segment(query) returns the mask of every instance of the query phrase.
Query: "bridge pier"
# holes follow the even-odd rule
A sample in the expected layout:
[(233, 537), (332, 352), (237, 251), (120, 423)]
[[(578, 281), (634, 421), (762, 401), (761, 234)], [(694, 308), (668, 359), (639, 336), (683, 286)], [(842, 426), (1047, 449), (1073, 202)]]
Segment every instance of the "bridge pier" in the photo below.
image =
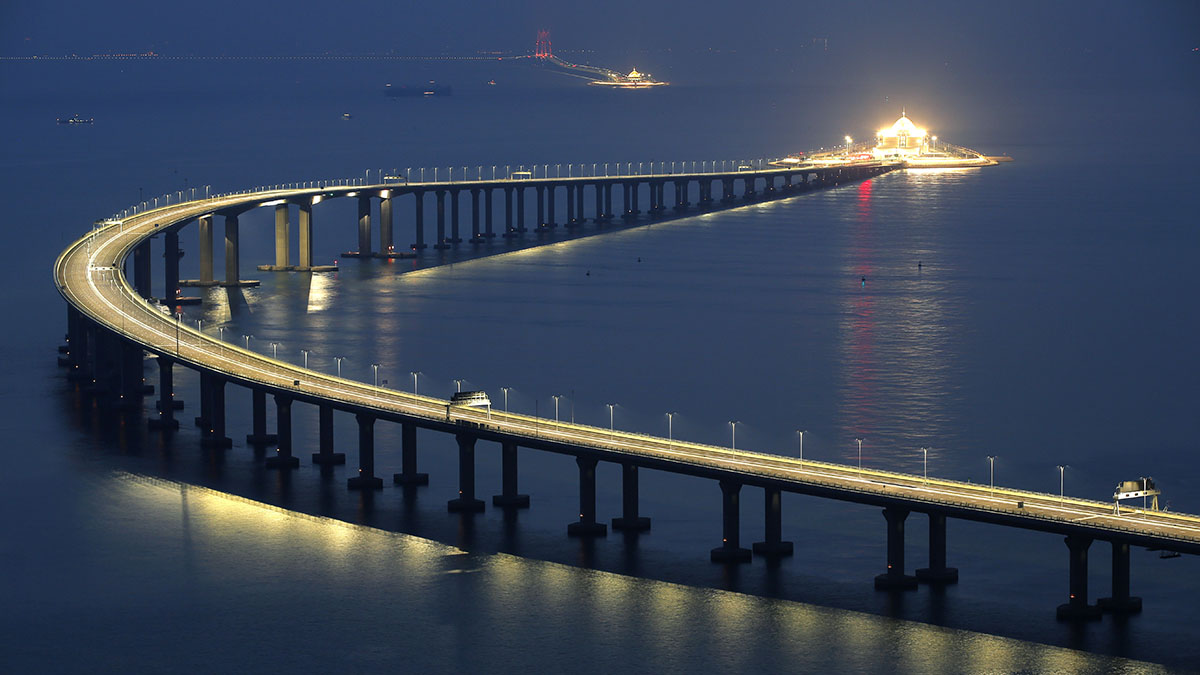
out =
[(929, 567), (917, 569), (915, 575), (919, 582), (931, 584), (947, 584), (958, 583), (958, 569), (946, 566), (946, 518), (944, 514), (929, 513)]
[(174, 414), (176, 407), (174, 396), (173, 379), (173, 370), (174, 362), (169, 358), (159, 355), (157, 362), (159, 371), (158, 400), (156, 404), (157, 416), (148, 420), (148, 428), (169, 429), (178, 429), (180, 425)]
[[(225, 395), (225, 380), (217, 375), (210, 374), (201, 376), (201, 397), (203, 402), (207, 398), (208, 406), (206, 421), (205, 432), (202, 437), (202, 444), (211, 447), (225, 448), (232, 446), (232, 440), (226, 436)], [(206, 381), (208, 392), (205, 396)]]
[(371, 214), (371, 197), (364, 195), (360, 195), (357, 200), (358, 244), (357, 252), (359, 257), (370, 257), (372, 254), (371, 233), (372, 235)]
[[(223, 285), (229, 287), (240, 285), (240, 254), (239, 231), (239, 220), (237, 214), (225, 215), (224, 221), (225, 243), (225, 280)], [(176, 280), (178, 274), (176, 261)], [(171, 296), (173, 304), (175, 296)]]
[(322, 403), (319, 407), (319, 428), (318, 432), (319, 452), (311, 454), (313, 464), (324, 466), (340, 465), (345, 463), (345, 453), (334, 452), (333, 419), (333, 407)]
[(290, 207), (287, 203), (275, 205), (275, 268), (280, 269), (290, 268), (290, 232), (289, 213)]
[(252, 401), (252, 433), (246, 436), (246, 442), (255, 445), (265, 445), (277, 443), (279, 439), (277, 434), (267, 434), (266, 407), (266, 391), (254, 387), (251, 391)]
[(471, 243), (476, 244), (480, 243), (481, 239), (480, 226), (480, 201), (479, 203), (480, 192), (478, 188), (470, 189), (472, 205), (472, 228)]
[(568, 524), (567, 531), (569, 536), (581, 536), (586, 537), (607, 535), (607, 524), (596, 522), (596, 485), (595, 470), (598, 463), (597, 459), (589, 457), (577, 457), (576, 461), (579, 468), (579, 521)]
[(213, 218), (211, 214), (202, 216), (198, 219), (199, 281), (202, 286), (209, 286), (214, 285), (213, 240), (212, 226)]
[(1114, 613), (1139, 613), (1142, 608), (1142, 598), (1130, 595), (1130, 545), (1125, 542), (1112, 541), (1112, 593), (1110, 597), (1099, 598), (1097, 604), (1101, 610)]
[(545, 216), (546, 185), (537, 185), (535, 189), (537, 205), (536, 209), (537, 225), (537, 229), (542, 230), (548, 229), (548, 225)]
[(445, 231), (445, 190), (435, 190), (436, 204), (436, 219), (437, 235), (435, 249), (448, 249)]
[(774, 185), (775, 181), (774, 175), (768, 174), (763, 177), (765, 181), (765, 185), (763, 193), (763, 197), (766, 199), (772, 199), (776, 190)]
[(613, 211), (612, 189), (613, 185), (611, 183), (607, 183), (603, 186), (604, 192), (605, 207), (603, 211), (603, 222), (611, 221), (614, 216)]
[(636, 181), (630, 185), (631, 207), (629, 213), (631, 216), (636, 217), (636, 215), (640, 214), (639, 203), (640, 183)]
[(477, 438), (466, 434), (456, 434), (455, 438), (459, 449), (459, 496), (449, 501), (447, 505), (450, 512), (464, 512), (473, 513), (485, 511), (485, 503), (475, 497), (475, 445)]
[(144, 375), (144, 354), (140, 345), (118, 338), (114, 342), (118, 351), (118, 406), (125, 408), (140, 408), (142, 397), (146, 392), (146, 387)]
[(373, 490), (382, 489), (382, 480), (374, 475), (374, 425), (376, 418), (370, 414), (358, 413), (356, 417), (359, 430), (359, 464), (358, 475), (348, 479), (347, 484), (349, 490)]
[(904, 523), (909, 514), (908, 510), (890, 507), (883, 508), (883, 514), (887, 522), (887, 572), (876, 576), (874, 584), (877, 590), (912, 590), (917, 588), (918, 583), (916, 577), (905, 574)]
[(576, 214), (576, 200), (574, 196), (575, 185), (569, 184), (565, 185), (566, 197), (567, 217), (566, 228), (571, 229), (577, 226), (578, 222)]
[(622, 471), (622, 516), (612, 519), (612, 530), (622, 530), (630, 532), (639, 532), (649, 530), (651, 526), (650, 518), (639, 516), (639, 467), (631, 463), (625, 463), (621, 465)]
[(494, 215), (493, 210), (493, 188), (487, 188), (485, 191), (485, 223), (486, 231), (485, 238), (490, 239), (496, 237), (493, 228), (493, 219)]
[(1056, 614), (1059, 620), (1098, 620), (1103, 612), (1100, 607), (1088, 604), (1088, 549), (1092, 543), (1093, 539), (1069, 534), (1064, 540), (1069, 550), (1069, 598), (1067, 603), (1058, 606)]
[(410, 246), (413, 251), (424, 250), (427, 246), (425, 242), (424, 231), (424, 190), (418, 190), (413, 193), (415, 197), (415, 213), (414, 217), (415, 223), (415, 242)]
[(298, 270), (310, 270), (313, 266), (313, 256), (312, 249), (313, 237), (312, 200), (307, 200), (298, 204), (297, 208), (298, 212)]
[(277, 442), (276, 455), (266, 459), (265, 466), (269, 468), (299, 468), (299, 459), (292, 454), (292, 441), (291, 412), (292, 398), (277, 393), (274, 397), (277, 408)]
[(147, 299), (152, 297), (151, 286), (151, 239), (146, 239), (134, 248), (133, 285), (139, 296)]
[[(177, 305), (180, 292), (179, 260), (182, 254), (179, 245), (179, 236), (177, 230), (168, 230), (164, 236), (164, 284), (163, 303), (173, 308)], [(236, 217), (234, 227), (234, 236), (236, 242)], [(235, 245), (235, 265), (237, 255)]]
[(516, 188), (516, 227), (515, 232), (522, 233), (526, 232), (525, 207), (525, 195), (526, 189), (524, 184)]
[(429, 481), (428, 473), (418, 473), (417, 465), (416, 425), (412, 423), (402, 423), (401, 429), (402, 433), (402, 471), (393, 475), (393, 484), (408, 485), (427, 485)]
[(501, 446), (502, 470), (502, 494), (493, 496), (492, 500), (493, 506), (516, 508), (527, 508), (531, 502), (528, 494), (518, 494), (518, 451), (516, 443), (502, 442)]
[(584, 185), (581, 183), (576, 185), (575, 199), (576, 201), (576, 224), (581, 225), (585, 223), (586, 219), (584, 213)]
[(734, 181), (733, 179), (722, 179), (722, 193), (723, 195), (720, 201), (723, 204), (730, 204), (735, 200)]
[(605, 211), (603, 202), (604, 190), (605, 186), (597, 183), (593, 185), (595, 204), (595, 215), (594, 222), (598, 224), (604, 222)]
[(743, 198), (744, 201), (752, 201), (756, 198), (757, 194), (755, 190), (756, 176), (748, 175), (743, 178), (744, 189)]
[(392, 255), (395, 251), (394, 247), (393, 230), (392, 196), (390, 191), (384, 191), (381, 195), (379, 207), (380, 217), (379, 240), (379, 253), (383, 256), (387, 257)]
[(728, 563), (743, 563), (750, 562), (752, 558), (752, 553), (750, 549), (740, 548), (740, 499), (739, 495), (742, 485), (736, 482), (722, 479), (719, 483), (722, 493), (722, 545), (711, 550), (710, 558), (713, 562)]
[(549, 228), (557, 228), (556, 215), (556, 199), (557, 185), (550, 184), (547, 196), (548, 223), (547, 224)]
[(516, 236), (515, 229), (513, 225), (513, 188), (510, 186), (504, 188), (505, 200), (505, 227), (504, 238), (512, 238)]
[(764, 487), (765, 541), (753, 543), (752, 549), (755, 554), (770, 556), (788, 556), (793, 554), (794, 550), (793, 542), (782, 540), (781, 493), (780, 488)]

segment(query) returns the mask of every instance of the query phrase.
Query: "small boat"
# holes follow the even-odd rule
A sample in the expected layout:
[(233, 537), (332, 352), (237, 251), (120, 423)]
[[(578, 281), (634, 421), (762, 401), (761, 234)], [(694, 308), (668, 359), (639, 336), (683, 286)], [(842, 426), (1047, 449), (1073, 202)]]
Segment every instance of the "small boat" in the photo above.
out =
[(82, 118), (77, 114), (69, 118), (58, 118), (57, 123), (61, 125), (89, 125), (94, 124), (94, 118)]
[(421, 85), (404, 85), (394, 86), (390, 83), (385, 86), (385, 96), (390, 97), (417, 97), (452, 96), (452, 88), (447, 85), (440, 85), (431, 79), (427, 84)]
[(493, 79), (492, 79), (487, 82), (487, 85), (492, 86), (496, 86), (497, 82)]
[(352, 114), (347, 112), (342, 114), (342, 119), (344, 120), (348, 120), (352, 119)]

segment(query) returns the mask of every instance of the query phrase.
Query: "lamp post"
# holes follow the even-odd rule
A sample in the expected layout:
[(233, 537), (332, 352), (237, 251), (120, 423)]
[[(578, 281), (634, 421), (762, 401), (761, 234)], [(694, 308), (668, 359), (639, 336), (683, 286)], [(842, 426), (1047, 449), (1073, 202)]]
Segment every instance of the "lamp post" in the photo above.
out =
[(277, 359), (277, 351), (279, 344), (280, 343), (275, 342), (271, 342), (270, 344), (272, 348), (273, 352), (273, 359)]
[(552, 399), (554, 400), (555, 404), (555, 422), (557, 426), (559, 419), (559, 401), (562, 395), (552, 395)]
[(610, 404), (606, 404), (609, 409), (610, 415), (610, 440), (615, 433), (614, 426), (614, 409), (616, 404)]
[(180, 340), (179, 335), (182, 313), (177, 311), (176, 316), (177, 321), (176, 326), (176, 350), (177, 357), (179, 354), (179, 348)]
[(419, 371), (409, 371), (413, 378), (413, 392), (415, 396), (418, 392), (417, 393), (418, 384), (418, 377)]
[(862, 467), (862, 455), (861, 451), (863, 439), (859, 438), (855, 438), (858, 444), (858, 467), (860, 471)]
[(927, 465), (928, 453), (928, 448), (924, 447), (920, 448), (923, 453), (923, 480), (927, 485), (928, 479)]
[(803, 460), (803, 441), (805, 430), (796, 430), (799, 438), (799, 461), (802, 466)]
[(337, 375), (340, 379), (342, 375), (342, 368), (341, 370), (342, 360), (346, 357), (339, 356), (335, 356), (334, 359), (336, 363), (337, 367)]
[(303, 357), (303, 366), (306, 370), (308, 367), (308, 357), (310, 350), (304, 349), (300, 349)]
[(847, 135), (843, 138), (845, 138), (846, 147), (846, 151), (847, 155), (849, 154), (851, 147), (852, 140), (851, 136)]
[(730, 421), (729, 423), (731, 427), (731, 449), (736, 451), (736, 425), (740, 422), (736, 421)]
[(508, 402), (508, 398), (509, 392), (511, 388), (509, 387), (501, 387), (503, 393), (504, 403), (504, 407), (505, 413), (509, 413)]
[(245, 347), (248, 351), (250, 348), (250, 341), (255, 336), (251, 335), (245, 334), (241, 337), (243, 337), (245, 341)]
[(1060, 475), (1060, 504), (1062, 504), (1065, 498), (1065, 469), (1067, 465), (1057, 465)]
[(373, 363), (371, 366), (373, 371), (374, 385), (376, 388), (379, 386), (378, 375), (378, 370), (381, 364), (377, 363)]
[(669, 449), (673, 444), (673, 416), (678, 413), (673, 412), (667, 412), (666, 415), (668, 419), (668, 433)]
[(460, 379), (454, 379), (453, 381), (455, 382), (456, 386), (456, 392), (461, 393), (461, 388), (462, 380)]
[(996, 456), (989, 455), (987, 458), (989, 462), (989, 494), (994, 494), (994, 463)]

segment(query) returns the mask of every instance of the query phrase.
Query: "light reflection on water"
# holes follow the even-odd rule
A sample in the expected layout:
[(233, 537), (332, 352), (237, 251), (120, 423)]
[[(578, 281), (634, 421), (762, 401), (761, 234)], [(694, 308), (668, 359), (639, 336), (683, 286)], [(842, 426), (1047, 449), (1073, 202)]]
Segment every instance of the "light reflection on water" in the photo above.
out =
[[(123, 609), (83, 603), (92, 619), (102, 621), (113, 612), (131, 612), (134, 622), (146, 621), (143, 606), (165, 603), (175, 611), (140, 627), (136, 650), (119, 657), (122, 663), (187, 664), (200, 657), (211, 667), (253, 668), (303, 662), (309, 641), (330, 638), (346, 644), (348, 662), (367, 668), (389, 667), (519, 671), (526, 668), (599, 671), (626, 660), (625, 651), (645, 655), (637, 670), (679, 672), (698, 670), (768, 668), (775, 671), (1012, 672), (1156, 672), (1156, 666), (965, 631), (711, 589), (701, 589), (500, 554), (477, 555), (415, 537), (293, 512), (205, 488), (131, 474), (117, 474), (100, 485), (106, 512), (130, 514), (119, 525), (150, 539), (136, 547), (160, 557), (143, 561), (143, 570), (99, 568), (106, 575), (148, 574), (148, 588)], [(255, 632), (271, 646), (258, 652), (231, 653), (222, 642), (247, 622), (270, 616)], [(272, 594), (281, 584), (293, 588), (301, 614), (271, 615)], [(86, 661), (86, 637), (83, 651), (59, 654), (59, 665), (103, 667), (104, 661)], [(194, 573), (153, 582), (154, 570), (180, 564), (194, 568)], [(156, 635), (173, 631), (177, 620), (187, 620), (190, 629), (161, 642)], [(389, 648), (391, 633), (404, 632), (402, 653)], [(46, 634), (25, 647), (29, 654), (48, 647)], [(108, 526), (95, 521), (98, 536)]]

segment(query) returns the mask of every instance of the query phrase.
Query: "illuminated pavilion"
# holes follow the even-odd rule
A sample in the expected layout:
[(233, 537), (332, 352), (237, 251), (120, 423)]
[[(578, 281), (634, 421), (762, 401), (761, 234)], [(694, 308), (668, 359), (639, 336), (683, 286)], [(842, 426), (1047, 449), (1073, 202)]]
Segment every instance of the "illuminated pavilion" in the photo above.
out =
[(872, 153), (876, 159), (890, 158), (895, 159), (907, 159), (925, 154), (928, 150), (928, 136), (926, 130), (917, 128), (909, 118), (902, 112), (901, 116), (891, 127), (878, 131), (876, 135), (877, 143)]

